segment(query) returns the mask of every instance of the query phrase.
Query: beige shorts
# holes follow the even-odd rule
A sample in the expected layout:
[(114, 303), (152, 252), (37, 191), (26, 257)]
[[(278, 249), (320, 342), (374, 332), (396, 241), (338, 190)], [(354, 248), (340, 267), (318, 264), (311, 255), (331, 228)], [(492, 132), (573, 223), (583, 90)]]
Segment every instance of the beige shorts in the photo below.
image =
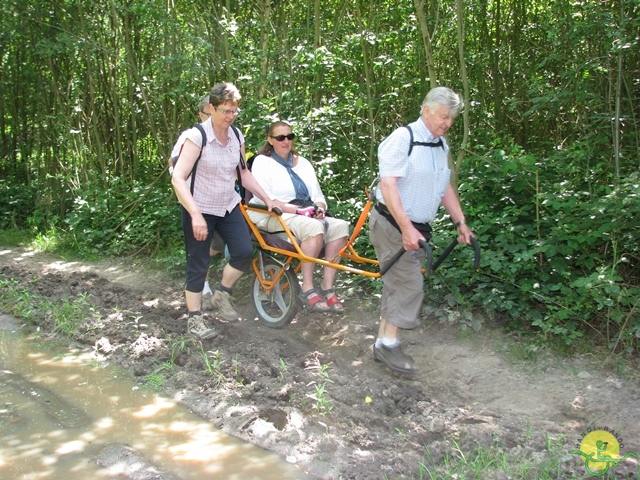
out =
[[(416, 328), (420, 324), (419, 316), (424, 296), (424, 279), (421, 269), (426, 256), (424, 249), (413, 251), (407, 251), (400, 258), (382, 277), (383, 285), (381, 300), (381, 318), (400, 328), (409, 329)], [(372, 210), (369, 222), (370, 226), (370, 238), (381, 266), (385, 265), (403, 246), (401, 233), (387, 220), (376, 211)]]
[[(349, 222), (333, 217), (327, 217), (323, 220), (307, 217), (300, 215), (293, 215), (285, 214), (283, 218), (288, 227), (296, 238), (301, 242), (320, 234), (324, 235), (324, 244), (328, 244), (340, 238), (349, 236)], [(267, 214), (251, 211), (249, 215), (251, 219), (260, 230), (267, 231), (272, 233), (283, 231), (282, 227), (278, 218)]]

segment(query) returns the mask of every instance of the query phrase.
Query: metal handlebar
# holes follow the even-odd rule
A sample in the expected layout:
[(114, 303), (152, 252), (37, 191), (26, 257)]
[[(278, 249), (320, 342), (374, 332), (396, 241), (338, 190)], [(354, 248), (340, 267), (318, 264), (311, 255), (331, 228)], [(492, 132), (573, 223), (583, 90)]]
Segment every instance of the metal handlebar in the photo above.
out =
[[(426, 274), (427, 276), (432, 270), (433, 256), (432, 251), (430, 247), (427, 242), (423, 240), (419, 240), (420, 247), (424, 249), (426, 254), (427, 259), (427, 263)], [(381, 268), (380, 273), (381, 276), (385, 274), (399, 259), (406, 251), (404, 248), (402, 248)]]
[[(254, 208), (260, 210), (268, 211), (268, 207), (266, 205), (256, 204), (250, 204), (249, 207)], [(283, 214), (282, 210), (278, 207), (273, 207), (271, 211), (275, 214), (279, 216)]]
[[(445, 259), (458, 244), (457, 236), (439, 257), (433, 265), (431, 271), (433, 271), (440, 266)], [(475, 269), (479, 268), (480, 262), (480, 248), (476, 238), (472, 236), (471, 239), (471, 243), (474, 249), (474, 267)]]
[[(458, 244), (457, 238), (456, 237), (434, 263), (432, 251), (427, 242), (423, 240), (419, 241), (420, 246), (425, 250), (427, 257), (427, 266), (425, 275), (428, 276), (439, 267)], [(388, 263), (383, 266), (380, 271), (381, 276), (385, 274), (399, 259), (405, 252), (404, 248), (402, 248), (390, 259)], [(471, 243), (474, 249), (474, 261), (473, 265), (475, 269), (479, 268), (480, 262), (480, 247), (475, 237), (471, 237)]]

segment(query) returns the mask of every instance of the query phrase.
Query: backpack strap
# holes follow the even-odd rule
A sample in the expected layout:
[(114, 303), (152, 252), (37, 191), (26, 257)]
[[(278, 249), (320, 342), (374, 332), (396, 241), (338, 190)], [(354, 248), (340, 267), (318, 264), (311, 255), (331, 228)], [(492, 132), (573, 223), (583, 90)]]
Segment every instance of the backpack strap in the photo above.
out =
[(195, 176), (198, 163), (202, 155), (202, 151), (207, 142), (207, 138), (206, 133), (203, 128), (201, 124), (197, 124), (193, 126), (198, 129), (202, 136), (202, 144), (200, 148), (200, 152), (195, 162), (190, 175), (191, 179), (190, 191), (193, 196), (194, 190), (195, 180)]
[[(240, 151), (239, 165), (236, 168), (236, 172), (238, 192), (240, 194), (242, 203), (245, 203), (245, 198), (246, 192), (242, 184), (240, 167), (244, 170), (248, 167), (243, 156), (241, 149)], [(237, 138), (240, 144), (240, 135), (238, 129), (234, 125), (230, 125), (232, 130)]]
[(404, 126), (409, 130), (410, 134), (410, 143), (408, 153), (407, 155), (410, 156), (412, 152), (414, 146), (423, 146), (435, 148), (440, 147), (445, 148), (441, 137), (437, 142), (420, 142), (414, 141), (413, 131), (409, 125)]
[(413, 132), (410, 126), (406, 124), (405, 128), (407, 128), (410, 134), (410, 142), (409, 149), (407, 155), (408, 156), (410, 156), (412, 152), (414, 144), (414, 139)]

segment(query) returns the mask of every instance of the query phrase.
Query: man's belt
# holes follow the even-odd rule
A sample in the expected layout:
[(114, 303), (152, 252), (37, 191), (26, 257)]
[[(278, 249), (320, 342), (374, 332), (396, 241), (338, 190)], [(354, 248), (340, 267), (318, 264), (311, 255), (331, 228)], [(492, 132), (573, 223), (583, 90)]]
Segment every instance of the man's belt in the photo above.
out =
[[(375, 207), (376, 211), (381, 215), (399, 231), (401, 232), (401, 230), (395, 219), (389, 210), (385, 205), (381, 203), (377, 203)], [(420, 232), (421, 232), (427, 241), (431, 238), (431, 228), (429, 223), (418, 223), (412, 221), (413, 226)]]

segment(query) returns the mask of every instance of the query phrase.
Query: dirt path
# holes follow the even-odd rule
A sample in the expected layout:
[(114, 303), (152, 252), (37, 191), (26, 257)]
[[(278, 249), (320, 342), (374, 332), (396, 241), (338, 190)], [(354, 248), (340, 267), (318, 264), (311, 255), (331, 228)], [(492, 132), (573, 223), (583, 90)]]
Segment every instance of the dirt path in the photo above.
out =
[[(238, 311), (245, 320), (233, 323), (211, 320), (222, 336), (202, 343), (188, 340), (179, 280), (171, 280), (159, 273), (148, 273), (136, 264), (66, 262), (61, 259), (11, 248), (0, 248), (0, 279), (17, 279), (30, 291), (50, 299), (74, 298), (83, 293), (100, 312), (100, 317), (85, 320), (74, 339), (104, 356), (110, 363), (127, 368), (144, 383), (152, 374), (163, 376), (167, 392), (227, 432), (297, 462), (315, 477), (331, 479), (418, 478), (421, 462), (432, 465), (457, 448), (466, 453), (479, 445), (488, 448), (501, 445), (515, 463), (547, 461), (553, 450), (562, 457), (562, 468), (567, 477), (584, 472), (584, 463), (574, 451), (590, 428), (608, 428), (617, 431), (622, 452), (640, 452), (640, 390), (637, 379), (624, 378), (595, 364), (593, 355), (567, 360), (546, 358), (526, 363), (509, 361), (510, 338), (499, 331), (486, 328), (478, 332), (462, 334), (456, 325), (425, 321), (424, 327), (403, 337), (406, 349), (415, 358), (420, 373), (410, 378), (394, 375), (373, 361), (371, 350), (378, 318), (377, 308), (348, 299), (343, 318), (301, 312), (290, 326), (280, 330), (267, 327), (255, 320), (248, 297), (248, 279), (243, 279), (236, 289)], [(635, 478), (636, 464), (628, 461), (614, 469), (619, 478)], [(41, 332), (51, 330), (50, 320), (41, 318)], [(209, 368), (201, 352), (208, 352)], [(508, 478), (498, 472), (490, 478)]]

